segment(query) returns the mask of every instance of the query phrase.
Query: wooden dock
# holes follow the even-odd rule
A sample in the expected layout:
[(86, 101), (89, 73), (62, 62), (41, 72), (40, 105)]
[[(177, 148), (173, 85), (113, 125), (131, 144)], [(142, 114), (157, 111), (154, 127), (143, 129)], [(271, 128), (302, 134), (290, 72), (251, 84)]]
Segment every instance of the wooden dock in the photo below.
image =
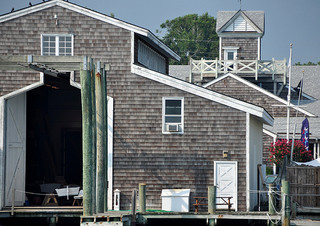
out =
[[(60, 218), (71, 217), (80, 219), (80, 225), (127, 225), (131, 225), (133, 219), (131, 211), (111, 211), (91, 216), (83, 216), (83, 207), (74, 206), (39, 206), (35, 207), (17, 207), (13, 210), (9, 208), (0, 211), (0, 217), (3, 218), (17, 217), (44, 218)], [(280, 220), (280, 215), (270, 215), (266, 212), (239, 212), (219, 211), (214, 214), (210, 214), (206, 212), (195, 213), (191, 212), (147, 212), (145, 213), (137, 213), (135, 218), (138, 225), (146, 225), (148, 221), (157, 219), (170, 221), (171, 220), (205, 220), (220, 219), (237, 220)]]

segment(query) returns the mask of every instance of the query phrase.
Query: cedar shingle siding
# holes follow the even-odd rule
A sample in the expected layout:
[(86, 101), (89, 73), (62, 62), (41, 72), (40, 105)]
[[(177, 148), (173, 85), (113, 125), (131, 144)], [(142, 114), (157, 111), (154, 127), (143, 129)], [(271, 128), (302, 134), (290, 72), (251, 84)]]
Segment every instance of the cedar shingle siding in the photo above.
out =
[[(245, 196), (246, 184), (246, 113), (196, 96), (147, 79), (131, 73), (131, 32), (60, 7), (53, 7), (45, 10), (2, 23), (0, 27), (0, 54), (7, 54), (11, 55), (26, 54), (40, 55), (41, 34), (74, 34), (74, 55), (87, 55), (111, 65), (111, 69), (108, 73), (108, 96), (114, 97), (114, 190), (118, 188), (121, 192), (121, 209), (130, 209), (131, 191), (143, 182), (147, 183), (147, 209), (161, 209), (161, 189), (172, 188), (190, 188), (193, 196), (207, 196), (207, 185), (213, 185), (213, 175), (214, 161), (223, 160), (222, 155), (223, 150), (229, 151), (229, 161), (238, 161), (238, 209), (245, 211), (246, 200)], [(162, 135), (162, 98), (170, 96), (184, 97), (184, 135)], [(7, 73), (1, 72), (0, 96), (33, 83), (39, 79), (39, 73)], [(57, 13), (59, 24), (57, 27), (53, 17)], [(191, 210), (193, 201), (191, 199)]]
[[(256, 38), (229, 38), (223, 37), (222, 40), (221, 46), (224, 47), (229, 47), (231, 46), (235, 47), (239, 47), (238, 51), (237, 52), (237, 59), (240, 60), (253, 60), (258, 58), (258, 39)], [(221, 54), (222, 54), (222, 58), (220, 59), (224, 59), (224, 51), (222, 51)]]

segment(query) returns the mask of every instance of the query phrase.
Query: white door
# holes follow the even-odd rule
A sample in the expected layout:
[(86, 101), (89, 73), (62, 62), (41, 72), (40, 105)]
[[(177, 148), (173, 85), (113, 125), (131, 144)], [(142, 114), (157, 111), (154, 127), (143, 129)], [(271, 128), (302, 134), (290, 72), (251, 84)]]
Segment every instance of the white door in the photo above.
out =
[(225, 49), (224, 52), (225, 68), (226, 73), (228, 71), (235, 71), (236, 69), (236, 64), (235, 60), (237, 59), (237, 49)]
[[(216, 187), (217, 194), (216, 195), (217, 197), (231, 197), (232, 209), (235, 209), (237, 212), (237, 162), (235, 161), (215, 161), (214, 164), (214, 184)], [(226, 205), (217, 205), (217, 209), (221, 209), (221, 208), (225, 209), (229, 207)], [(219, 204), (225, 203), (224, 202), (221, 198), (217, 198), (216, 202)], [(224, 200), (228, 201), (228, 199), (224, 198)]]
[(24, 93), (9, 99), (6, 102), (6, 119), (5, 124), (6, 132), (6, 136), (5, 173), (5, 206), (11, 206), (12, 202), (13, 189), (17, 190), (16, 191), (14, 196), (15, 200), (15, 206), (22, 206), (25, 201), (25, 173), (26, 151), (26, 94)]

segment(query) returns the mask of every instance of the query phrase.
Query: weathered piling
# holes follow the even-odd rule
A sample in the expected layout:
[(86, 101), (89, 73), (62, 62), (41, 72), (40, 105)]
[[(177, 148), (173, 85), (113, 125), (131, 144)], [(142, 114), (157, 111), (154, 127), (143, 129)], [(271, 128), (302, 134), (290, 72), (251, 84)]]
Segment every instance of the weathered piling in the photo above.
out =
[(208, 211), (210, 214), (214, 214), (216, 211), (216, 186), (208, 186)]
[(289, 199), (290, 191), (290, 185), (288, 181), (286, 180), (282, 180), (281, 194), (282, 204), (282, 218), (281, 216), (282, 224), (284, 226), (289, 226), (290, 224), (290, 197)]
[(96, 202), (97, 198), (96, 193), (96, 111), (95, 92), (95, 66), (92, 58), (91, 57), (89, 66), (90, 70), (91, 84), (91, 116), (92, 124), (91, 128), (92, 132), (92, 165), (92, 182), (93, 180), (92, 187), (92, 209), (93, 213), (96, 213)]
[(146, 184), (142, 183), (140, 183), (139, 186), (139, 197), (140, 211), (142, 214), (146, 213)]
[[(216, 186), (208, 186), (208, 210), (209, 214), (214, 214), (216, 211)], [(211, 218), (213, 219), (208, 219), (208, 225), (211, 226), (215, 226), (215, 219)]]
[(93, 172), (92, 155), (92, 123), (91, 100), (91, 79), (90, 72), (88, 64), (88, 60), (87, 57), (84, 57), (83, 67), (80, 71), (81, 92), (82, 112), (82, 123), (83, 161), (83, 211), (83, 216), (89, 216), (93, 214), (92, 203), (92, 194), (93, 192), (92, 187), (92, 183), (95, 183), (92, 179)]
[[(268, 213), (271, 215), (275, 214), (275, 208), (276, 204), (275, 203), (273, 186), (271, 185), (269, 185), (269, 208)], [(270, 220), (269, 219), (268, 224), (270, 226), (275, 226), (275, 224)]]
[(97, 172), (97, 180), (96, 178), (97, 183), (96, 187), (97, 191), (97, 195), (96, 212), (99, 213), (104, 213), (104, 206), (105, 184), (104, 186), (105, 180), (105, 162), (104, 164), (105, 157), (105, 153), (104, 142), (106, 127), (105, 127), (104, 111), (103, 94), (101, 72), (101, 66), (99, 61), (96, 68), (97, 70), (95, 76), (95, 89), (96, 111), (96, 133), (97, 137), (96, 141), (97, 159), (97, 164), (96, 168)]
[(132, 192), (132, 208), (131, 213), (132, 217), (131, 226), (135, 226), (136, 224), (136, 196), (137, 192), (135, 188)]
[(103, 106), (103, 110), (104, 128), (105, 126), (104, 134), (105, 136), (103, 140), (103, 149), (105, 154), (104, 157), (104, 167), (105, 173), (104, 192), (104, 211), (108, 211), (108, 148), (107, 150), (108, 142), (108, 122), (107, 107), (108, 103), (107, 98), (107, 92), (106, 73), (105, 66), (103, 66), (102, 73), (102, 86)]

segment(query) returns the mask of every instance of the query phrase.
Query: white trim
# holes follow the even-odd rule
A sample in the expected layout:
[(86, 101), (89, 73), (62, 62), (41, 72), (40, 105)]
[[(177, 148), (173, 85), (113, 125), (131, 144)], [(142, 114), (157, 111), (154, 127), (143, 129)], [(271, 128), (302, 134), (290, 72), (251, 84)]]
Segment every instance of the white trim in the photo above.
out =
[(261, 37), (258, 37), (258, 45), (257, 43), (258, 47), (257, 50), (258, 48), (258, 55), (257, 60), (261, 60)]
[[(165, 134), (183, 134), (184, 132), (184, 97), (162, 97), (162, 133)], [(177, 123), (179, 127), (180, 124), (181, 126), (181, 131), (175, 132), (173, 132), (167, 131), (166, 127), (165, 118), (165, 110), (166, 104), (165, 106), (166, 100), (181, 100), (181, 123)]]
[(222, 54), (222, 38), (220, 35), (219, 40), (219, 60), (221, 60)]
[(134, 64), (134, 47), (135, 45), (134, 32), (131, 32), (131, 64)]
[(250, 115), (248, 112), (246, 115), (246, 210), (249, 211), (250, 211)]
[(273, 138), (273, 142), (275, 142), (278, 136), (277, 134), (266, 129), (263, 129), (263, 133), (265, 133), (267, 135), (272, 137)]
[[(136, 33), (144, 36), (150, 39), (162, 49), (166, 52), (174, 59), (180, 61), (180, 56), (178, 55), (172, 50), (162, 42), (153, 34), (148, 30), (125, 22), (105, 15), (83, 7), (79, 6), (75, 4), (60, 0), (51, 0), (53, 1), (44, 2), (15, 12), (9, 13), (0, 17), (0, 23), (20, 17), (29, 14), (33, 13), (55, 6), (59, 6), (73, 11), (90, 17), (122, 28)], [(55, 19), (52, 17), (53, 21)]]
[(236, 161), (214, 161), (214, 185), (215, 187), (217, 182), (216, 173), (216, 167), (218, 162), (218, 164), (221, 163), (230, 163), (235, 164), (236, 167), (235, 172), (236, 176), (235, 177), (235, 190), (237, 194), (234, 198), (234, 202), (235, 202), (233, 206), (234, 206), (235, 211), (238, 211), (238, 195), (239, 197), (238, 190), (238, 162)]
[(131, 68), (131, 72), (138, 75), (161, 83), (181, 90), (190, 93), (207, 99), (236, 109), (242, 111), (247, 112), (256, 116), (263, 119), (264, 122), (270, 125), (273, 125), (273, 118), (262, 108), (231, 97), (226, 96), (224, 95), (191, 83), (168, 76), (145, 68), (132, 64)]
[(108, 99), (107, 112), (108, 120), (107, 118), (108, 134), (108, 139), (107, 137), (108, 144), (107, 148), (108, 152), (108, 171), (107, 175), (108, 181), (108, 209), (110, 210), (112, 209), (113, 193), (113, 132), (114, 118), (113, 120), (114, 114), (113, 116), (114, 110), (114, 99), (111, 97), (107, 97)]
[[(231, 77), (252, 88), (284, 104), (287, 106), (287, 101), (283, 99), (264, 89), (238, 76), (231, 73), (228, 73), (210, 82), (203, 85), (204, 88), (208, 88), (209, 86), (218, 82), (228, 77)], [(292, 104), (288, 105), (293, 108), (310, 117), (314, 117), (316, 116)]]
[(75, 81), (75, 73), (76, 72), (72, 71), (70, 73), (70, 85), (76, 88), (81, 89), (81, 84), (76, 82)]
[(222, 49), (227, 50), (236, 50), (240, 49), (240, 47), (232, 46), (224, 46), (226, 47), (222, 47)]
[[(53, 34), (44, 33), (42, 34), (41, 35), (41, 56), (44, 56), (43, 53), (43, 37), (45, 36), (50, 37), (55, 37), (55, 56), (70, 56), (68, 55), (60, 55), (60, 47), (59, 45), (60, 41), (60, 37), (71, 37), (71, 56), (75, 55), (74, 54), (74, 34), (57, 34), (53, 33)], [(45, 56), (49, 56), (50, 55), (45, 55)]]

